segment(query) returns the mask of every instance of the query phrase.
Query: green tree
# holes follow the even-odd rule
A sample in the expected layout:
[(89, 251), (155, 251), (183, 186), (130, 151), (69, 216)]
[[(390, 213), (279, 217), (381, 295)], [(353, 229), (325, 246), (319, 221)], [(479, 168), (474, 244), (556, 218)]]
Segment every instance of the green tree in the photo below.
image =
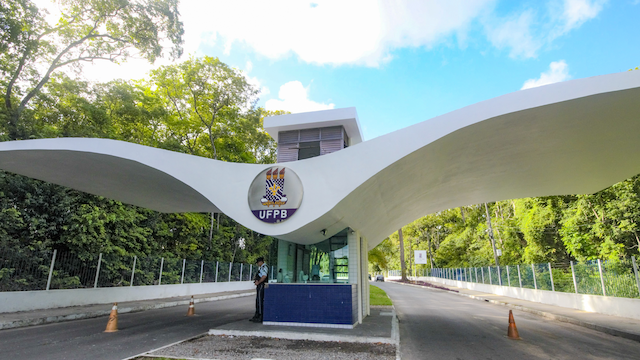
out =
[(186, 140), (194, 153), (200, 133), (205, 132), (208, 137), (208, 146), (212, 159), (219, 159), (219, 152), (218, 147), (229, 148), (237, 145), (237, 140), (241, 140), (242, 122), (253, 107), (258, 91), (252, 87), (238, 70), (231, 68), (216, 58), (206, 56), (202, 58), (191, 58), (184, 62), (177, 65), (164, 66), (152, 72), (152, 83), (158, 87), (158, 93), (167, 99), (167, 105), (171, 108), (175, 118), (186, 128)]
[(50, 80), (53, 74), (65, 68), (79, 70), (82, 63), (103, 60), (115, 62), (123, 61), (135, 53), (152, 62), (163, 53), (162, 43), (165, 38), (173, 44), (169, 55), (174, 58), (181, 56), (183, 28), (178, 16), (177, 0), (60, 0), (58, 4), (62, 15), (56, 25), (49, 24), (44, 18), (45, 11), (41, 11), (29, 0), (1, 1), (0, 24), (5, 31), (1, 37), (0, 70), (3, 80), (4, 109), (9, 139), (20, 139), (30, 136), (20, 122), (20, 118), (30, 102)]

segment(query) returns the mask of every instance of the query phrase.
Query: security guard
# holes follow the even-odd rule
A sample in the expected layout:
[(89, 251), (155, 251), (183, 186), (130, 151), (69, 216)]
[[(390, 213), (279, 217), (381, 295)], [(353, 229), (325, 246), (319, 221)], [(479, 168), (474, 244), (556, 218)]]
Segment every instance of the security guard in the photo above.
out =
[(254, 317), (249, 320), (253, 322), (257, 322), (261, 323), (263, 321), (264, 305), (264, 290), (268, 275), (268, 266), (264, 262), (264, 257), (260, 257), (255, 261), (258, 266), (258, 271), (254, 278), (254, 283), (256, 286), (257, 293), (256, 296), (256, 311)]

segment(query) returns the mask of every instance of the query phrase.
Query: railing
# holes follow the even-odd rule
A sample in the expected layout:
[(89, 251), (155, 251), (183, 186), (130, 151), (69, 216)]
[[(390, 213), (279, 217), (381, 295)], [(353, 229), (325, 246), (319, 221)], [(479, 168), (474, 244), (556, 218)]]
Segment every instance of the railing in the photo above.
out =
[[(454, 280), (486, 284), (583, 294), (611, 296), (615, 297), (640, 298), (640, 279), (637, 260), (633, 255), (630, 259), (607, 261), (595, 260), (582, 263), (555, 263), (519, 265), (474, 267), (460, 268), (439, 268), (414, 270), (413, 276), (428, 276)], [(399, 270), (391, 270), (387, 273), (392, 276), (400, 276)]]
[(81, 257), (70, 252), (46, 251), (5, 251), (0, 254), (0, 292), (9, 291), (19, 291), (111, 287), (153, 285), (183, 284), (240, 281), (249, 281), (253, 279), (253, 273), (258, 270), (251, 264), (173, 258), (167, 257), (151, 257), (123, 256), (99, 254)]

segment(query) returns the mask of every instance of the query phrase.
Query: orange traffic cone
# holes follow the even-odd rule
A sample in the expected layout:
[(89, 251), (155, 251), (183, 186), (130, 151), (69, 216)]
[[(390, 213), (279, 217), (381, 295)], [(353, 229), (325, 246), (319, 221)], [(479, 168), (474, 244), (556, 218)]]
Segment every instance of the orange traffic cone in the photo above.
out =
[(189, 308), (186, 316), (194, 316), (195, 314), (194, 299), (192, 295), (191, 300), (189, 306)]
[(508, 334), (507, 333), (508, 338), (513, 339), (520, 339), (518, 331), (515, 322), (512, 312), (510, 309), (509, 313), (509, 317)]
[(117, 309), (117, 303), (114, 303), (109, 318), (106, 328), (105, 332), (117, 332), (118, 330), (117, 322), (118, 318)]

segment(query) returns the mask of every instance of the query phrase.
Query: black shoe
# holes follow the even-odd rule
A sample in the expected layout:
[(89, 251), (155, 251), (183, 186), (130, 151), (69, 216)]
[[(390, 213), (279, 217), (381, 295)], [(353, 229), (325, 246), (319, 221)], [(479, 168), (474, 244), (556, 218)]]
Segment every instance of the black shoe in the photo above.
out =
[(251, 318), (248, 320), (254, 322), (258, 317), (255, 316)]
[(259, 318), (255, 318), (250, 321), (257, 323), (262, 323), (263, 321), (261, 317), (257, 317)]

